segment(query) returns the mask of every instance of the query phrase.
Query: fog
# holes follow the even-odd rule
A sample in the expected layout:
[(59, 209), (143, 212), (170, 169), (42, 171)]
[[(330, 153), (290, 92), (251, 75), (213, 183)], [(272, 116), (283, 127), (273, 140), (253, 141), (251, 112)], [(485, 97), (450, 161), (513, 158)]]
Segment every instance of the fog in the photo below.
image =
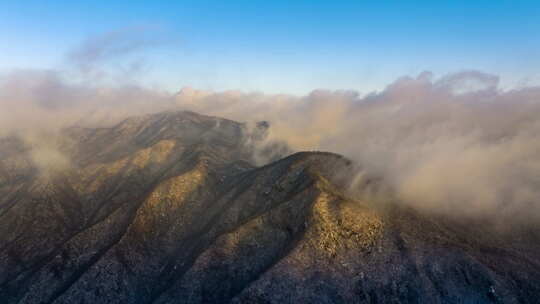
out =
[(270, 138), (285, 140), (295, 150), (322, 150), (340, 153), (357, 162), (362, 169), (361, 175), (381, 178), (399, 200), (416, 207), (438, 212), (470, 216), (503, 216), (507, 218), (538, 218), (540, 190), (540, 88), (531, 87), (506, 91), (498, 90), (498, 77), (475, 71), (466, 71), (434, 79), (430, 73), (423, 73), (416, 77), (403, 77), (388, 85), (384, 90), (361, 97), (356, 92), (316, 90), (304, 98), (281, 95), (245, 94), (238, 92), (214, 93), (184, 90), (175, 97), (179, 105), (201, 112), (241, 120), (269, 120), (272, 124)]
[[(271, 123), (268, 141), (283, 140), (294, 150), (321, 150), (339, 153), (355, 161), (361, 169), (357, 176), (351, 176), (352, 188), (367, 175), (380, 178), (398, 201), (420, 209), (463, 216), (501, 216), (505, 218), (536, 220), (540, 218), (540, 87), (529, 87), (501, 90), (497, 76), (475, 71), (464, 71), (437, 77), (428, 72), (397, 79), (381, 91), (363, 94), (353, 91), (316, 90), (305, 96), (236, 91), (214, 92), (185, 88), (176, 94), (144, 87), (136, 82), (102, 81), (109, 73), (104, 67), (108, 60), (154, 43), (114, 35), (108, 38), (90, 39), (67, 56), (66, 64), (73, 65), (67, 70), (21, 70), (5, 72), (0, 79), (0, 136), (15, 134), (34, 147), (33, 160), (41, 167), (68, 166), (68, 162), (53, 146), (60, 129), (71, 125), (96, 126), (110, 126), (128, 116), (182, 109), (248, 122), (265, 120)], [(130, 62), (127, 66), (137, 66), (136, 62)]]

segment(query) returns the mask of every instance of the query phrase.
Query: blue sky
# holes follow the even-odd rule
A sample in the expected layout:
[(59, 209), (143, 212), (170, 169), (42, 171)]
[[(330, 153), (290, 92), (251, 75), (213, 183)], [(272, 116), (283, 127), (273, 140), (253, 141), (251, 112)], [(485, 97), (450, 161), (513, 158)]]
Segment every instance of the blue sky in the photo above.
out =
[[(504, 86), (540, 84), (540, 1), (500, 0), (448, 1), (161, 1), (58, 1), (0, 0), (0, 71), (20, 68), (54, 69), (67, 67), (66, 56), (87, 40), (117, 31), (140, 30), (147, 36), (158, 37), (161, 42), (129, 53), (131, 60), (140, 60), (145, 66), (139, 77), (145, 84), (176, 90), (184, 86), (216, 90), (235, 89), (304, 94), (316, 88), (339, 89), (352, 89), (364, 92), (380, 89), (401, 75), (415, 75), (427, 69), (440, 76), (446, 73), (472, 69), (500, 75)], [(114, 67), (115, 59), (106, 63)]]

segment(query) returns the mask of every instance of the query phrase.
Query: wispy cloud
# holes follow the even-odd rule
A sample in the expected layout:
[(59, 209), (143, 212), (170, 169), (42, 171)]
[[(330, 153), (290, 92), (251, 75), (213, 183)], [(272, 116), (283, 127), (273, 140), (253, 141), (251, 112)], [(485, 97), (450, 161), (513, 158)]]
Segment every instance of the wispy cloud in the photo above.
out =
[(78, 46), (69, 52), (66, 56), (67, 65), (69, 69), (78, 73), (89, 80), (96, 80), (110, 77), (109, 73), (113, 72), (120, 73), (121, 77), (127, 77), (133, 80), (140, 72), (145, 71), (146, 63), (142, 54), (149, 49), (172, 43), (171, 39), (165, 38), (162, 32), (151, 27), (132, 27), (105, 33), (97, 36), (89, 37)]

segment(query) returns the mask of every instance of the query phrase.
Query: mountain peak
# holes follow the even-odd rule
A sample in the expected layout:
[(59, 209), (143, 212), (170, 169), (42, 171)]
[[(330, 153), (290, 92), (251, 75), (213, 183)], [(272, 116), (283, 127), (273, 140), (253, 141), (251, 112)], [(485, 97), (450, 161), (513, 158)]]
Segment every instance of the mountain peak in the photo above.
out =
[(271, 303), (296, 302), (353, 303), (378, 302), (409, 303), (413, 302), (436, 303), (453, 299), (458, 303), (463, 299), (477, 303), (534, 303), (540, 293), (540, 251), (535, 241), (522, 241), (519, 248), (488, 233), (475, 233), (470, 227), (422, 214), (393, 202), (380, 206), (367, 195), (357, 199), (347, 196), (349, 183), (356, 172), (356, 166), (341, 155), (324, 152), (297, 152), (259, 167), (253, 161), (254, 139), (265, 141), (263, 134), (271, 125), (266, 121), (255, 124), (255, 133), (247, 124), (180, 110), (130, 118), (110, 128), (74, 128), (66, 130), (67, 142), (61, 149), (72, 161), (72, 167), (45, 182), (24, 164), (26, 152), (7, 140), (0, 140), (0, 270), (0, 297), (4, 303), (95, 303), (112, 298), (121, 303), (175, 303), (180, 300), (189, 303)]

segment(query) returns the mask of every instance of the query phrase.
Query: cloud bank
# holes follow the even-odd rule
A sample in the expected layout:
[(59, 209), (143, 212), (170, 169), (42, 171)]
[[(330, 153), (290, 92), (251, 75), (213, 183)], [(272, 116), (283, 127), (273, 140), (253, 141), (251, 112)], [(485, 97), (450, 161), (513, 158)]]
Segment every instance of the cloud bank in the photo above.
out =
[(434, 80), (430, 73), (423, 73), (416, 77), (404, 77), (397, 80), (380, 92), (361, 97), (356, 92), (319, 90), (303, 97), (281, 95), (243, 94), (239, 92), (213, 93), (185, 90), (175, 97), (178, 104), (196, 111), (242, 120), (267, 120), (272, 122), (271, 138), (286, 140), (294, 150), (324, 150), (340, 153), (356, 161), (362, 168), (362, 174), (379, 177), (390, 187), (398, 199), (410, 205), (439, 212), (457, 214), (464, 216), (490, 216), (494, 214), (509, 217), (540, 219), (540, 88), (533, 87), (507, 91), (498, 90), (498, 77), (476, 71), (464, 71)]
[[(387, 86), (384, 90), (362, 96), (354, 91), (315, 90), (306, 96), (273, 95), (235, 91), (213, 92), (185, 88), (175, 95), (135, 85), (102, 85), (95, 82), (69, 82), (63, 72), (22, 70), (5, 74), (0, 80), (0, 135), (17, 134), (47, 153), (36, 153), (36, 162), (48, 164), (50, 159), (63, 162), (49, 144), (40, 144), (38, 138), (53, 138), (61, 128), (72, 125), (96, 126), (111, 125), (128, 116), (171, 110), (184, 109), (246, 122), (267, 121), (271, 123), (269, 141), (284, 140), (294, 150), (324, 150), (342, 154), (356, 162), (361, 169), (350, 189), (355, 190), (366, 176), (378, 177), (397, 200), (420, 209), (463, 216), (498, 216), (532, 221), (540, 219), (540, 87), (528, 87), (512, 90), (500, 90), (497, 76), (475, 71), (464, 71), (435, 79), (431, 73), (425, 72), (415, 77), (402, 77)], [(119, 44), (104, 38), (75, 51), (71, 56), (77, 67), (94, 66), (106, 58), (146, 46), (147, 41), (127, 41)]]

